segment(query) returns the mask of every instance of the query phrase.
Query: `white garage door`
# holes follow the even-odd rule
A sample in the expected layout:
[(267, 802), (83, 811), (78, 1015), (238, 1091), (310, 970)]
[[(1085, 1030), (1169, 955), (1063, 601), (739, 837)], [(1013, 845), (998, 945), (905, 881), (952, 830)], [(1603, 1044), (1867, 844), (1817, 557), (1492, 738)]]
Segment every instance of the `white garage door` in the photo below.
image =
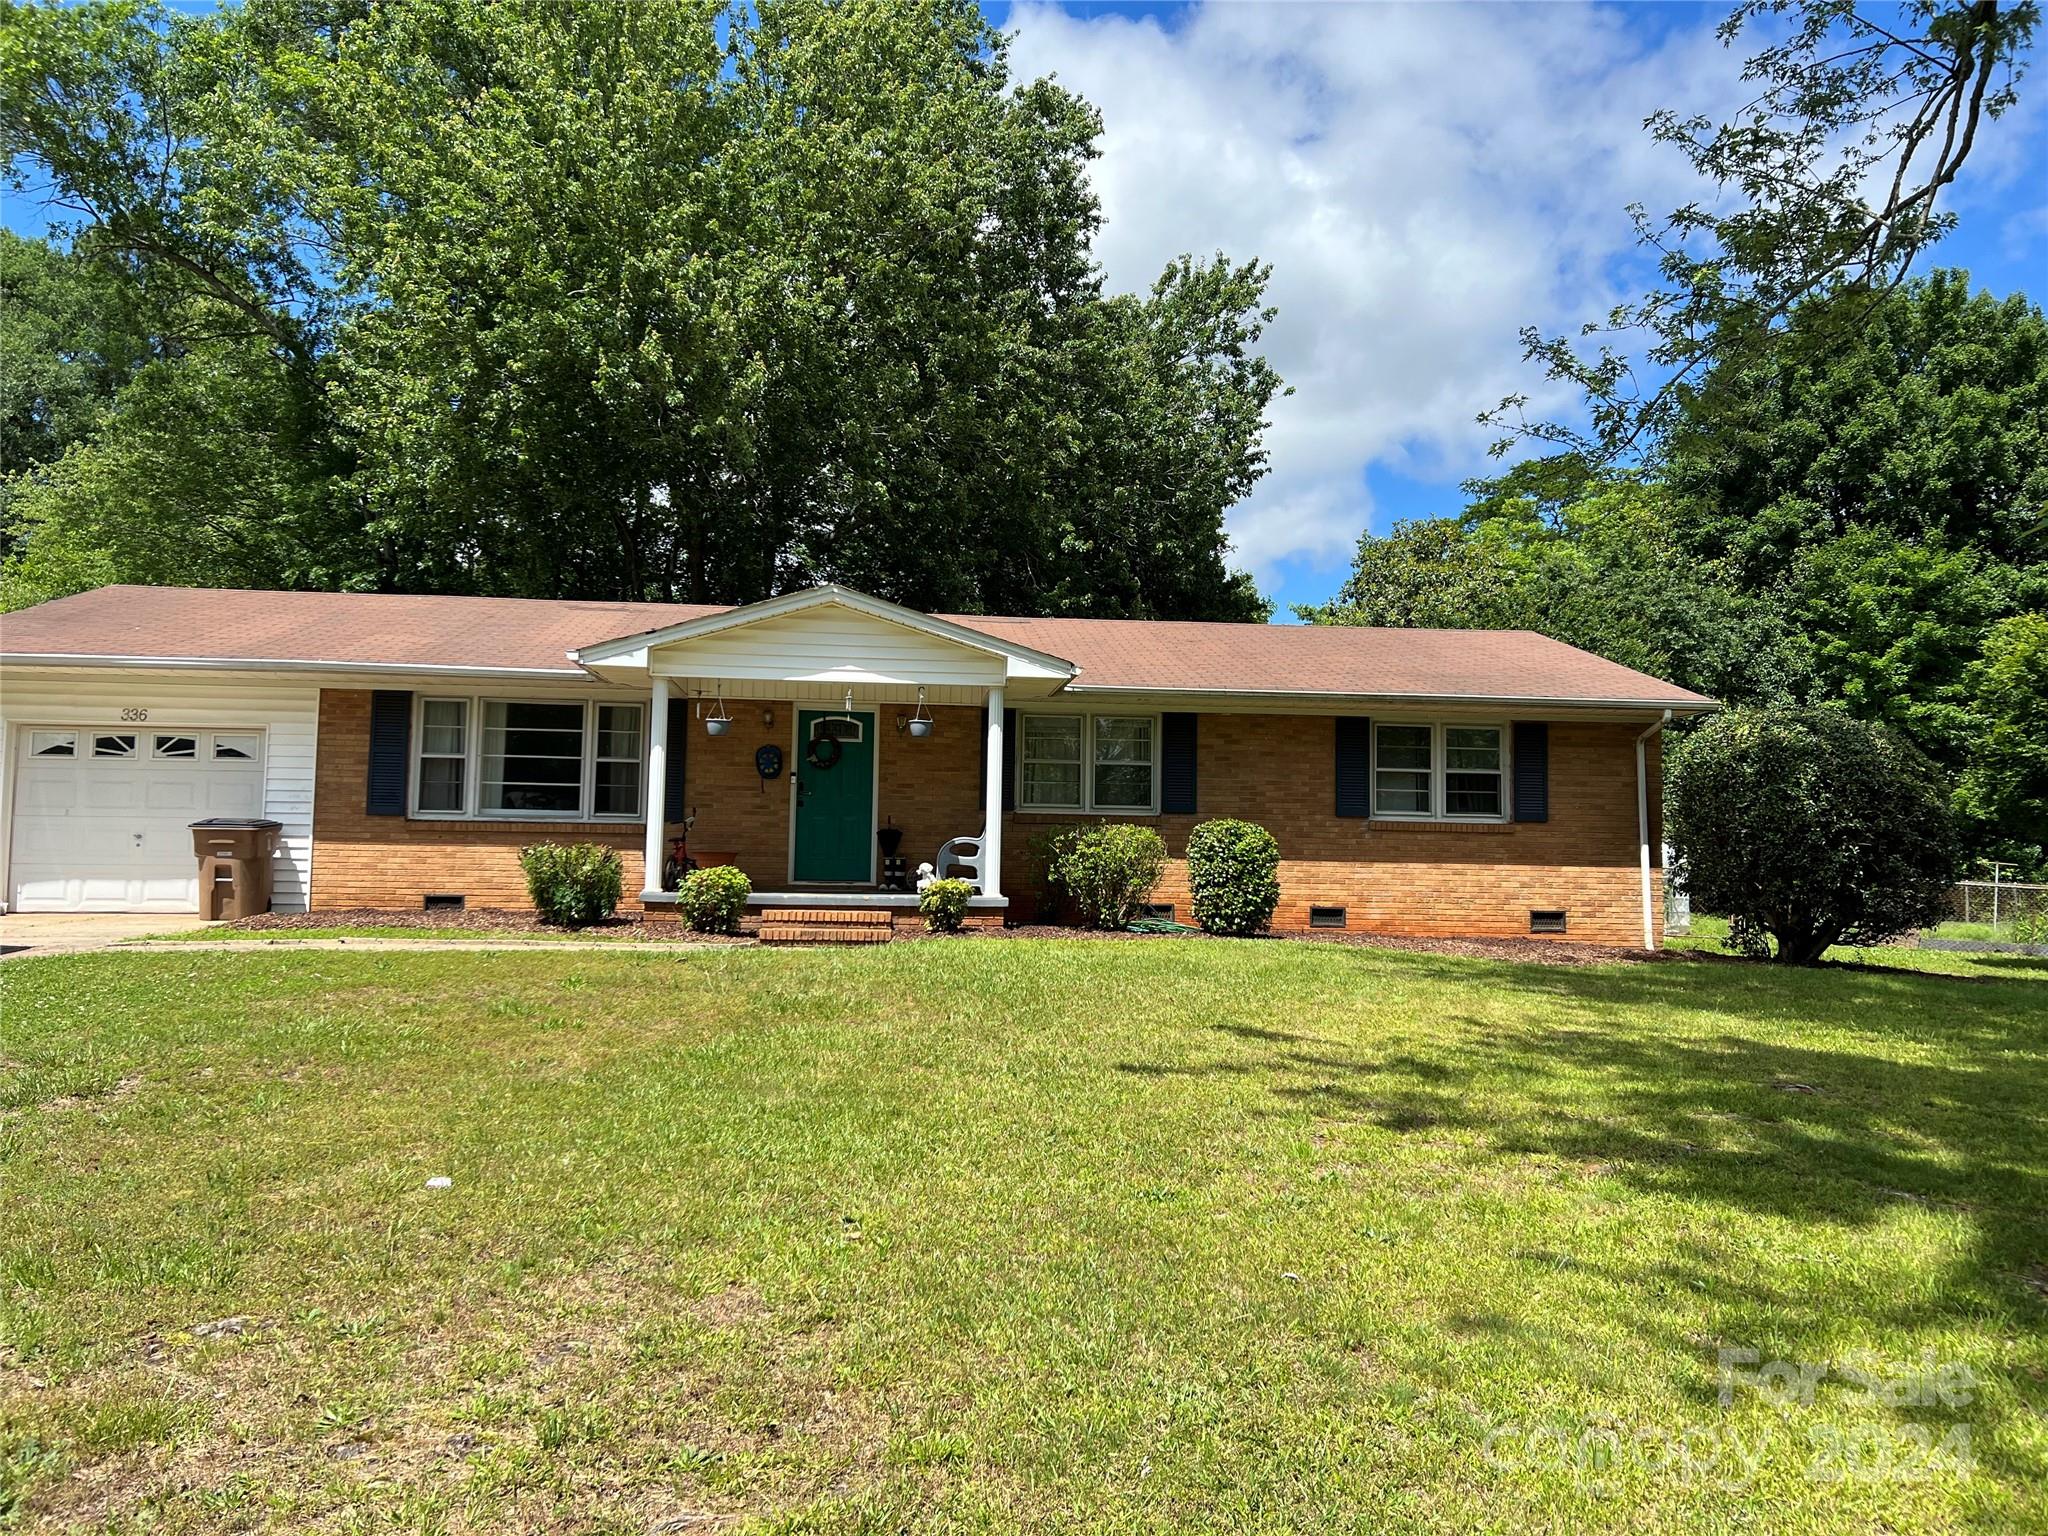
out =
[(18, 729), (10, 866), (12, 910), (44, 912), (89, 911), (193, 912), (198, 909), (197, 865), (188, 824), (201, 818), (260, 816), (263, 802), (262, 733), (195, 729), (25, 728)]

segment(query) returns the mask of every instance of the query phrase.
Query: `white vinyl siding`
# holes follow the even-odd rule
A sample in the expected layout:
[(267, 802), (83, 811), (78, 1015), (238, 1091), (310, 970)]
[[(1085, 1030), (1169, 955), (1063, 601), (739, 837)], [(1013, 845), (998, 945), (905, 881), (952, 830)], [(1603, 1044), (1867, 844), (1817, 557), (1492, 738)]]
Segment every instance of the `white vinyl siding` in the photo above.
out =
[[(16, 778), (22, 766), (19, 732), (29, 732), (28, 757), (88, 759), (99, 738), (115, 737), (133, 740), (132, 761), (149, 759), (157, 736), (195, 736), (207, 761), (246, 761), (260, 766), (260, 814), (282, 824), (280, 854), (273, 872), (273, 907), (281, 911), (305, 910), (311, 883), (312, 819), (319, 684), (263, 673), (45, 666), (8, 664), (0, 697), (0, 896), (12, 906), (16, 899), (14, 865)], [(69, 739), (70, 754), (51, 750)]]
[(1372, 729), (1372, 817), (1387, 820), (1504, 821), (1507, 810), (1507, 728), (1500, 724), (1452, 724), (1375, 720)]
[(879, 684), (924, 685), (955, 702), (966, 702), (970, 694), (953, 700), (935, 690), (1003, 686), (1010, 669), (1006, 657), (840, 606), (824, 606), (736, 626), (654, 648), (654, 672), (671, 677), (823, 683), (830, 698), (847, 686), (866, 687)]

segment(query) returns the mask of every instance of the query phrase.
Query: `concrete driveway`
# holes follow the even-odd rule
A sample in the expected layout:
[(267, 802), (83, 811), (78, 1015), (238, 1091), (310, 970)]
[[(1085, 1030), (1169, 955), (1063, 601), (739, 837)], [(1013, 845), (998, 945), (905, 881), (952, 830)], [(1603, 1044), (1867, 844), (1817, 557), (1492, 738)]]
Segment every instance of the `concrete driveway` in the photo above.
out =
[(124, 940), (207, 927), (204, 919), (188, 914), (30, 914), (0, 915), (0, 959), (8, 960), (50, 954), (81, 952), (104, 948)]

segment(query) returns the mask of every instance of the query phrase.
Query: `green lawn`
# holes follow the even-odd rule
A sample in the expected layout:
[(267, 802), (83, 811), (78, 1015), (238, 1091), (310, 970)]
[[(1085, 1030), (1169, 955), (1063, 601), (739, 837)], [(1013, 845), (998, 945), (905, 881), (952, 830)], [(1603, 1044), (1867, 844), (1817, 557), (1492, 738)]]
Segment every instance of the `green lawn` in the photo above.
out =
[[(30, 1527), (125, 1530), (543, 1531), (1815, 1531), (2048, 1529), (2048, 964), (1970, 977), (1698, 963), (1543, 968), (1328, 945), (1012, 941), (816, 952), (122, 953), (12, 962), (0, 971), (0, 1495)], [(1799, 1402), (1720, 1380), (1719, 1349), (1833, 1369)], [(1947, 1401), (1872, 1401), (1843, 1372), (1943, 1368)]]

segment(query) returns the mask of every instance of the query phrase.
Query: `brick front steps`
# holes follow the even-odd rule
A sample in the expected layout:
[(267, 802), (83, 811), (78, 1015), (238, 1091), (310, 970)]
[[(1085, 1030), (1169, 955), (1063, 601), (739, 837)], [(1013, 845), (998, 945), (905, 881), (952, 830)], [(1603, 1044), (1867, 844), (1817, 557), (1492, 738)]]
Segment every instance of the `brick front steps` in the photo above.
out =
[(867, 944), (887, 942), (893, 935), (893, 918), (890, 911), (841, 908), (775, 908), (762, 911), (759, 933), (760, 942), (767, 945)]

